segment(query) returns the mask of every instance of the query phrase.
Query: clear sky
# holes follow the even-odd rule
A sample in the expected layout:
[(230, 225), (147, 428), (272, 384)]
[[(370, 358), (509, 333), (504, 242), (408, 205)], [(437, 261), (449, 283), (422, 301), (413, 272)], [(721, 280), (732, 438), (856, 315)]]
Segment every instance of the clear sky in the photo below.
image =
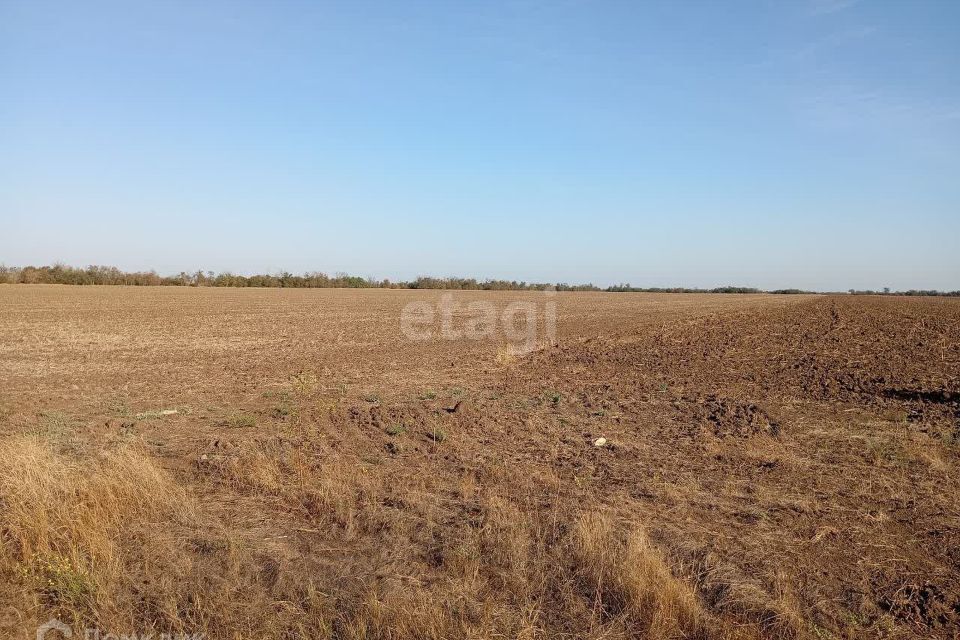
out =
[(738, 2), (688, 1), (334, 2), (181, 2), (0, 0), (0, 261), (9, 265), (52, 263), (117, 265), (123, 269), (347, 272), (367, 276), (405, 278), (428, 274), (607, 284), (845, 288), (960, 288), (960, 1), (819, 0)]

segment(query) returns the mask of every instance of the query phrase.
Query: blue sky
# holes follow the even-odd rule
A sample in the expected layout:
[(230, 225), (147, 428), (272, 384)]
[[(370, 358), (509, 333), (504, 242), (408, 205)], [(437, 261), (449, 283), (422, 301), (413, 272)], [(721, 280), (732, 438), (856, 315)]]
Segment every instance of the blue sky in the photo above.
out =
[(960, 2), (821, 0), (745, 2), (453, 2), (60, 2), (0, 0), (0, 262), (13, 265), (65, 262), (173, 272), (198, 268), (242, 272), (325, 270), (401, 279), (423, 274), (648, 285), (797, 287), (823, 289), (910, 287), (960, 288)]

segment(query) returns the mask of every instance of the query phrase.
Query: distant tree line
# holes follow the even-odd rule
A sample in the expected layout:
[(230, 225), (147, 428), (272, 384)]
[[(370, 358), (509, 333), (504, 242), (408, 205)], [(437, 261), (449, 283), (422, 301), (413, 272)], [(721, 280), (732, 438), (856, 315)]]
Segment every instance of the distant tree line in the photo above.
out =
[(300, 275), (284, 272), (269, 275), (261, 274), (246, 276), (227, 272), (218, 274), (211, 271), (182, 272), (171, 276), (162, 276), (154, 271), (136, 272), (125, 272), (114, 267), (93, 265), (83, 269), (55, 263), (51, 266), (6, 267), (0, 264), (0, 283), (13, 284), (127, 285), (132, 286), (175, 286), (317, 288), (383, 288), (416, 289), (503, 290), (539, 290), (553, 288), (563, 291), (603, 290), (593, 285), (530, 283), (520, 281), (492, 280), (479, 281), (472, 278), (444, 278), (420, 277), (411, 281), (395, 281), (338, 273), (332, 276), (319, 272), (310, 272)]
[(912, 289), (904, 291), (892, 291), (888, 288), (884, 288), (882, 291), (849, 289), (848, 293), (852, 295), (881, 295), (904, 296), (935, 296), (960, 297), (960, 290), (949, 291), (929, 290), (920, 290)]
[[(726, 286), (708, 289), (700, 288), (672, 287), (635, 287), (629, 284), (620, 284), (608, 287), (604, 290), (610, 292), (634, 292), (657, 293), (729, 293), (750, 294), (765, 293), (758, 288), (746, 287)], [(798, 289), (794, 291), (801, 293)]]
[[(324, 288), (382, 288), (436, 290), (543, 290), (551, 288), (561, 291), (592, 291), (666, 293), (792, 294), (815, 293), (798, 289), (779, 289), (765, 292), (757, 288), (749, 287), (727, 286), (707, 289), (680, 287), (636, 287), (629, 284), (620, 284), (603, 288), (590, 284), (573, 285), (565, 283), (533, 283), (511, 280), (479, 280), (472, 278), (438, 278), (421, 276), (411, 281), (395, 281), (338, 273), (332, 276), (319, 272), (310, 272), (299, 275), (284, 272), (274, 275), (261, 274), (248, 276), (208, 271), (183, 272), (170, 276), (161, 276), (154, 271), (126, 272), (110, 266), (91, 266), (84, 268), (55, 264), (51, 266), (0, 267), (0, 284), (40, 284), (225, 287)], [(887, 288), (880, 292), (850, 289), (848, 293), (855, 295), (960, 296), (960, 291), (914, 290), (893, 293)]]
[(0, 265), (0, 283), (97, 285), (166, 286), (266, 287), (301, 288), (350, 288), (389, 287), (394, 286), (387, 280), (376, 280), (343, 274), (331, 276), (317, 272), (295, 275), (285, 272), (275, 275), (258, 275), (246, 276), (208, 271), (183, 272), (170, 276), (161, 276), (154, 271), (138, 272), (125, 272), (113, 267), (95, 265), (84, 268), (79, 268), (56, 264), (52, 266), (7, 267)]
[(565, 283), (528, 283), (523, 281), (491, 280), (479, 281), (473, 278), (438, 278), (421, 276), (412, 281), (395, 283), (396, 288), (419, 289), (476, 290), (542, 290), (552, 288), (559, 291), (602, 291), (603, 289), (591, 284), (572, 285)]

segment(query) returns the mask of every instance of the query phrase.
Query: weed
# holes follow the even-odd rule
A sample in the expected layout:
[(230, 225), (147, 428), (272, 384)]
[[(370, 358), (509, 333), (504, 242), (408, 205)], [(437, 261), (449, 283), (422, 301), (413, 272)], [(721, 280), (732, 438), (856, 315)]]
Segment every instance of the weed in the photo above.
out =
[(77, 610), (86, 611), (92, 607), (94, 588), (93, 580), (88, 570), (79, 563), (59, 554), (37, 556), (32, 563), (26, 567), (24, 573), (35, 580), (39, 591), (51, 605), (58, 605)]
[(250, 414), (237, 414), (230, 417), (226, 422), (226, 426), (234, 428), (251, 428), (256, 426), (256, 417)]
[(318, 401), (316, 405), (317, 410), (322, 411), (320, 412), (330, 413), (336, 410), (340, 403), (340, 398), (322, 400)]
[(311, 371), (302, 370), (290, 376), (290, 381), (295, 392), (301, 395), (307, 394), (315, 388), (318, 382), (318, 377)]
[(909, 413), (902, 409), (890, 409), (883, 412), (882, 417), (888, 421), (898, 423), (909, 423)]
[(810, 627), (812, 634), (817, 638), (823, 640), (834, 640), (838, 637), (828, 630), (820, 626), (815, 623), (811, 622)]
[(443, 429), (439, 428), (434, 428), (426, 434), (429, 439), (437, 443), (443, 443), (447, 438), (447, 434)]
[(129, 417), (133, 416), (133, 412), (125, 398), (117, 397), (109, 400), (104, 403), (104, 406), (107, 411), (118, 417)]
[(401, 435), (406, 432), (406, 427), (400, 424), (393, 424), (385, 428), (386, 433), (391, 436), (397, 436)]
[(868, 441), (867, 450), (867, 459), (875, 466), (882, 466), (885, 464), (894, 464), (903, 460), (902, 451), (898, 444), (892, 439), (874, 439)]
[(74, 431), (80, 423), (65, 413), (57, 411), (52, 411), (39, 414), (39, 421), (35, 428), (30, 431), (31, 434), (41, 437), (55, 439), (65, 437)]
[(947, 447), (955, 447), (960, 446), (960, 426), (957, 426), (951, 431), (941, 434), (941, 443)]

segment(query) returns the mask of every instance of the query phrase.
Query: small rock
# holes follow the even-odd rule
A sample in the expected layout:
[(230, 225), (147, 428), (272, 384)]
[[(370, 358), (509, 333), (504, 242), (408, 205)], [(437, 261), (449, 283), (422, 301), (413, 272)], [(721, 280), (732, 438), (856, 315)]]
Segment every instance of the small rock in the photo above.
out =
[(607, 439), (604, 437), (600, 437), (595, 440), (594, 439), (593, 445), (596, 447), (604, 447), (607, 443)]
[(158, 412), (161, 413), (159, 414), (164, 416), (177, 414), (179, 410), (175, 409), (168, 409)]

